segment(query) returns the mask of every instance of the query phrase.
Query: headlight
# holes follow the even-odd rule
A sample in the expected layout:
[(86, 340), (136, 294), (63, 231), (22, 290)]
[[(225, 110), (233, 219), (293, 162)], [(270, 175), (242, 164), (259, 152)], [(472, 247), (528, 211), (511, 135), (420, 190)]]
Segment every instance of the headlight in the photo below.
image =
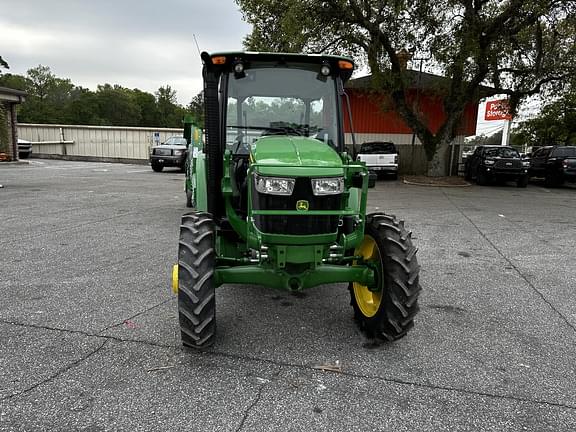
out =
[(173, 156), (178, 156), (182, 155), (183, 151), (184, 150), (174, 150), (173, 154), (175, 155)]
[(311, 180), (312, 186), (313, 194), (317, 196), (320, 195), (330, 195), (339, 194), (343, 192), (344, 188), (344, 179), (340, 177), (341, 178), (317, 178)]
[(494, 165), (495, 161), (493, 160), (488, 159), (484, 161), (484, 164), (487, 165)]
[(530, 165), (530, 161), (522, 161), (522, 166), (525, 167), (529, 167)]
[(296, 179), (286, 178), (264, 177), (256, 176), (255, 181), (256, 190), (261, 193), (267, 194), (278, 195), (284, 195), (288, 196), (292, 194), (294, 188), (295, 180)]

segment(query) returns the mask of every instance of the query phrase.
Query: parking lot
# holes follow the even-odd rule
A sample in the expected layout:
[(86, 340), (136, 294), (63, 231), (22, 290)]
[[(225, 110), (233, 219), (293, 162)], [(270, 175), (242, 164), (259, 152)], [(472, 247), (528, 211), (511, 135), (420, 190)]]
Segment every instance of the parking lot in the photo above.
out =
[(224, 286), (217, 290), (218, 336), (214, 348), (206, 352), (187, 351), (180, 346), (176, 299), (170, 291), (170, 267), (176, 261), (179, 218), (186, 210), (182, 174), (169, 170), (154, 174), (149, 166), (57, 161), (33, 159), (29, 165), (0, 167), (0, 279), (0, 431), (66, 430), (341, 431), (574, 431), (576, 422), (576, 187), (549, 189), (535, 183), (522, 190), (513, 186), (426, 187), (381, 180), (370, 193), (370, 210), (390, 212), (405, 220), (417, 244), (423, 290), (415, 326), (406, 338), (392, 344), (377, 345), (365, 339), (355, 326), (346, 285), (321, 286), (299, 296), (255, 286)]

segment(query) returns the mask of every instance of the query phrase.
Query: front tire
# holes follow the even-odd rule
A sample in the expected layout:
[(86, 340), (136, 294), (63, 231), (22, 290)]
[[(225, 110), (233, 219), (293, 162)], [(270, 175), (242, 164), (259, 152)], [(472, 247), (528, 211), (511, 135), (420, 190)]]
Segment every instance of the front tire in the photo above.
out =
[(526, 174), (525, 176), (521, 176), (517, 181), (517, 187), (520, 188), (526, 188), (528, 184), (529, 180), (529, 178)]
[(156, 162), (151, 162), (151, 167), (154, 172), (162, 172), (164, 168), (165, 167), (161, 164)]
[(202, 349), (211, 346), (214, 342), (216, 330), (215, 309), (215, 288), (213, 279), (215, 263), (214, 236), (214, 224), (210, 215), (201, 211), (183, 215), (180, 231), (178, 258), (178, 298), (179, 320), (183, 345), (193, 348)]
[(361, 255), (376, 268), (376, 290), (371, 291), (369, 288), (358, 283), (351, 283), (349, 287), (355, 320), (359, 323), (361, 329), (371, 338), (377, 338), (387, 341), (393, 341), (404, 337), (413, 326), (413, 320), (419, 309), (417, 302), (421, 288), (419, 284), (419, 267), (416, 257), (417, 250), (413, 245), (411, 239), (411, 233), (406, 230), (402, 221), (398, 221), (395, 217), (383, 214), (371, 214), (366, 217), (365, 237), (362, 243), (355, 251), (355, 255)]
[(486, 174), (480, 170), (478, 170), (477, 173), (476, 179), (476, 183), (481, 186), (484, 186), (488, 184), (488, 178)]

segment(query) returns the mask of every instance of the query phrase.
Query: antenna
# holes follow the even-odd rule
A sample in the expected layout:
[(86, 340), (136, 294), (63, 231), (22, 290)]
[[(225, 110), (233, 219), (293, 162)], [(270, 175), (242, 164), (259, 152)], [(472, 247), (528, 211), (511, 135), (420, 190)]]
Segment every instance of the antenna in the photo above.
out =
[(198, 52), (199, 55), (201, 55), (201, 53), (197, 39), (195, 34), (193, 33), (194, 42), (195, 42)]

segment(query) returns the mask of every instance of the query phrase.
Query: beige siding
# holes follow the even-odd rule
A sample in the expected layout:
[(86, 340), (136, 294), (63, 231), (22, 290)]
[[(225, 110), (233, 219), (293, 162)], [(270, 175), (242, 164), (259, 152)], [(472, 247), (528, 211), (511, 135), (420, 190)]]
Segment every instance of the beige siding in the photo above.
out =
[[(148, 159), (149, 148), (153, 143), (153, 132), (160, 132), (160, 141), (164, 141), (169, 137), (175, 135), (182, 135), (182, 129), (117, 127), (95, 126), (56, 125), (19, 124), (18, 129), (19, 137), (33, 142), (33, 154), (56, 155), (124, 159), (139, 159), (144, 160)], [(61, 144), (61, 136), (66, 141), (73, 141), (73, 144)]]

